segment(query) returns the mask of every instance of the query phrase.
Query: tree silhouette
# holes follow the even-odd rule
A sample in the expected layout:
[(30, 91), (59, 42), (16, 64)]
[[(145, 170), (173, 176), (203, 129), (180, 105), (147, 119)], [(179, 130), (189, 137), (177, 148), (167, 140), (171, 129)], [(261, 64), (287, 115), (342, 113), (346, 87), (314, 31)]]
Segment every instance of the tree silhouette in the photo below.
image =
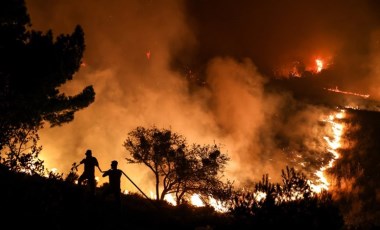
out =
[[(221, 181), (223, 173), (223, 168), (229, 159), (226, 154), (220, 153), (220, 147), (216, 145), (205, 145), (203, 146), (194, 144), (189, 148), (185, 138), (181, 135), (166, 129), (160, 129), (153, 126), (150, 128), (138, 127), (130, 132), (123, 145), (131, 156), (125, 159), (130, 163), (143, 163), (154, 173), (156, 182), (156, 200), (163, 200), (167, 194), (175, 194), (176, 198), (178, 204), (182, 203), (184, 198), (187, 198), (194, 193), (205, 196), (220, 196), (228, 192), (229, 184)], [(158, 191), (162, 182), (162, 189), (161, 193)]]
[(5, 152), (3, 157), (0, 156), (0, 163), (8, 167), (11, 171), (26, 173), (32, 175), (44, 175), (45, 171), (44, 162), (39, 158), (39, 154), (42, 148), (42, 147), (37, 144), (39, 137), (36, 128), (30, 130), (22, 129), (12, 132), (13, 136), (12, 136), (4, 143), (4, 147), (2, 152)]
[(174, 192), (176, 196), (177, 203), (181, 203), (183, 198), (190, 198), (187, 196), (197, 193), (206, 203), (210, 196), (219, 200), (225, 200), (231, 197), (232, 182), (228, 181), (223, 183), (224, 170), (225, 166), (229, 160), (228, 156), (220, 151), (220, 146), (216, 145), (204, 145), (192, 144), (191, 147), (186, 148), (185, 159), (177, 158), (178, 162), (176, 164), (177, 168), (175, 172), (173, 180), (175, 183)]
[(297, 200), (302, 199), (306, 199), (310, 198), (313, 194), (313, 192), (309, 183), (306, 177), (303, 173), (299, 172), (298, 172), (293, 168), (291, 168), (287, 166), (286, 169), (281, 171), (282, 172), (281, 177), (282, 175), (282, 186), (281, 193), (278, 199), (282, 199), (284, 201)]
[[(68, 96), (61, 92), (59, 88), (68, 81), (73, 79), (74, 74), (79, 70), (84, 50), (85, 50), (84, 35), (82, 28), (78, 25), (72, 34), (61, 34), (55, 38), (51, 30), (44, 33), (32, 29), (30, 20), (24, 0), (10, 0), (0, 2), (0, 152), (4, 154), (4, 148), (9, 149), (9, 144), (17, 140), (21, 143), (27, 143), (21, 137), (27, 137), (31, 130), (35, 133), (47, 123), (54, 127), (74, 120), (74, 113), (90, 105), (94, 100), (95, 94), (92, 86), (88, 86), (75, 96)], [(12, 155), (18, 152), (7, 152)]]

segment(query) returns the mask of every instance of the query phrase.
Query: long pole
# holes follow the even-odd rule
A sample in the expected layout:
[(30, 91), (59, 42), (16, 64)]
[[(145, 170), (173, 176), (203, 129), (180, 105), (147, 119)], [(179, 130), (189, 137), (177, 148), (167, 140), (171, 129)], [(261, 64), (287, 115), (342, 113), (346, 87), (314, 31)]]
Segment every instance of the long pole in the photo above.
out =
[(131, 183), (144, 195), (147, 199), (151, 200), (137, 185), (126, 175), (128, 174), (126, 174), (123, 172), (122, 172)]

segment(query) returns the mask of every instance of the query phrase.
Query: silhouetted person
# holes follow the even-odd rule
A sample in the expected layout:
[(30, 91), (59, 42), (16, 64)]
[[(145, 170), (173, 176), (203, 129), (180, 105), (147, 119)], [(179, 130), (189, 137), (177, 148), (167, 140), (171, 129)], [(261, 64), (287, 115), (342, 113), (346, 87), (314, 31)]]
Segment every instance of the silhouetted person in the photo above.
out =
[(120, 183), (121, 185), (121, 177), (123, 173), (123, 171), (117, 168), (118, 164), (119, 163), (115, 160), (114, 159), (111, 163), (111, 169), (108, 170), (103, 173), (103, 177), (109, 176), (109, 183), (107, 187), (105, 189), (103, 195), (103, 197), (105, 197), (111, 194), (113, 195), (117, 205), (120, 205), (121, 188)]
[(96, 185), (95, 176), (95, 167), (97, 167), (98, 168), (100, 172), (104, 172), (100, 169), (99, 164), (97, 158), (92, 156), (92, 152), (91, 150), (87, 150), (85, 154), (87, 156), (75, 167), (77, 167), (82, 164), (84, 164), (84, 170), (82, 174), (80, 176), (78, 180), (78, 184), (82, 186), (83, 181), (86, 180), (91, 193), (92, 194), (96, 193), (95, 192)]

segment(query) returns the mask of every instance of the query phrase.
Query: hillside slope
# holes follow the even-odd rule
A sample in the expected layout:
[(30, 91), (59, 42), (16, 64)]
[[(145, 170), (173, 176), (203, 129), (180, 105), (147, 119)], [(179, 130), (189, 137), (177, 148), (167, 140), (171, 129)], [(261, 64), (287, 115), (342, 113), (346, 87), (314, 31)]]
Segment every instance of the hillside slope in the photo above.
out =
[(2, 215), (2, 220), (0, 225), (15, 229), (27, 228), (48, 229), (76, 229), (80, 228), (89, 229), (160, 229), (164, 228), (175, 229), (196, 229), (202, 227), (211, 226), (215, 229), (228, 229), (232, 223), (230, 218), (222, 214), (214, 212), (212, 208), (197, 208), (185, 205), (176, 207), (167, 204), (145, 199), (137, 194), (123, 195), (121, 206), (118, 210), (111, 197), (102, 199), (101, 194), (101, 190), (98, 188), (97, 194), (92, 198), (83, 187), (63, 181), (27, 175), (11, 172), (0, 166), (0, 175), (1, 187), (0, 191)]

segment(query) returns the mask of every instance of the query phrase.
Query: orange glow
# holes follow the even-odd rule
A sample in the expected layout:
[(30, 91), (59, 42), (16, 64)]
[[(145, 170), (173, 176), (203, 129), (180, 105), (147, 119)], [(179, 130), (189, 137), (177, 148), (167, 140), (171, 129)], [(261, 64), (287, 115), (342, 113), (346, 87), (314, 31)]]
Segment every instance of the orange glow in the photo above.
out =
[(86, 61), (85, 63), (84, 61), (79, 65), (82, 67), (87, 67)]
[(210, 198), (209, 202), (211, 206), (216, 210), (214, 211), (221, 212), (227, 212), (229, 210), (227, 206), (226, 208), (226, 206), (222, 204), (223, 203), (213, 198)]
[(329, 168), (333, 167), (334, 163), (340, 156), (338, 150), (342, 147), (341, 143), (342, 135), (344, 134), (345, 128), (344, 124), (338, 122), (345, 117), (345, 111), (341, 110), (340, 112), (334, 114), (330, 114), (326, 120), (323, 121), (331, 124), (332, 138), (326, 135), (324, 138), (329, 148), (326, 150), (332, 154), (333, 154), (333, 159), (331, 159), (327, 166), (322, 167), (315, 173), (319, 179), (317, 180), (321, 183), (314, 185), (316, 184), (311, 184), (313, 191), (319, 193), (323, 190), (329, 190), (330, 183), (327, 178), (324, 172)]
[(315, 60), (316, 64), (317, 67), (316, 70), (317, 73), (321, 72), (322, 68), (323, 70), (324, 64), (324, 63), (322, 59), (317, 59)]
[(317, 74), (321, 72), (323, 70), (328, 68), (328, 67), (331, 63), (331, 57), (325, 57), (323, 58), (319, 57), (317, 58), (312, 58), (307, 61), (299, 60), (292, 61), (291, 63), (285, 64), (279, 66), (275, 69), (274, 74), (278, 77), (301, 77), (303, 76), (305, 72), (309, 72), (313, 74)]
[(192, 205), (197, 207), (201, 207), (205, 206), (205, 205), (198, 194), (193, 194), (191, 197), (191, 203)]
[(331, 88), (323, 88), (326, 90), (333, 92), (344, 94), (357, 96), (365, 98), (367, 98), (371, 95), (367, 94), (361, 94), (353, 92), (339, 90), (337, 86), (335, 89)]
[(151, 51), (150, 50), (146, 52), (146, 56), (149, 61), (151, 56)]
[[(207, 202), (210, 206), (214, 208), (215, 211), (220, 212), (226, 212), (229, 210), (227, 206), (220, 201), (215, 199), (216, 198), (209, 197)], [(200, 195), (195, 193), (191, 195), (189, 202), (192, 205), (196, 207), (203, 207), (207, 205), (202, 200), (200, 196)], [(177, 204), (176, 200), (172, 194), (166, 194), (164, 198), (165, 201), (174, 206), (178, 205)], [(156, 199), (156, 197), (153, 191), (150, 191), (150, 195), (151, 199)], [(260, 194), (259, 198), (257, 199), (261, 199), (265, 197), (263, 194)], [(128, 191), (126, 191), (125, 194), (128, 194)]]
[[(167, 194), (166, 196), (165, 194), (164, 200), (173, 205), (177, 205), (177, 204), (174, 198), (171, 194)], [(152, 195), (152, 192), (151, 193)]]

